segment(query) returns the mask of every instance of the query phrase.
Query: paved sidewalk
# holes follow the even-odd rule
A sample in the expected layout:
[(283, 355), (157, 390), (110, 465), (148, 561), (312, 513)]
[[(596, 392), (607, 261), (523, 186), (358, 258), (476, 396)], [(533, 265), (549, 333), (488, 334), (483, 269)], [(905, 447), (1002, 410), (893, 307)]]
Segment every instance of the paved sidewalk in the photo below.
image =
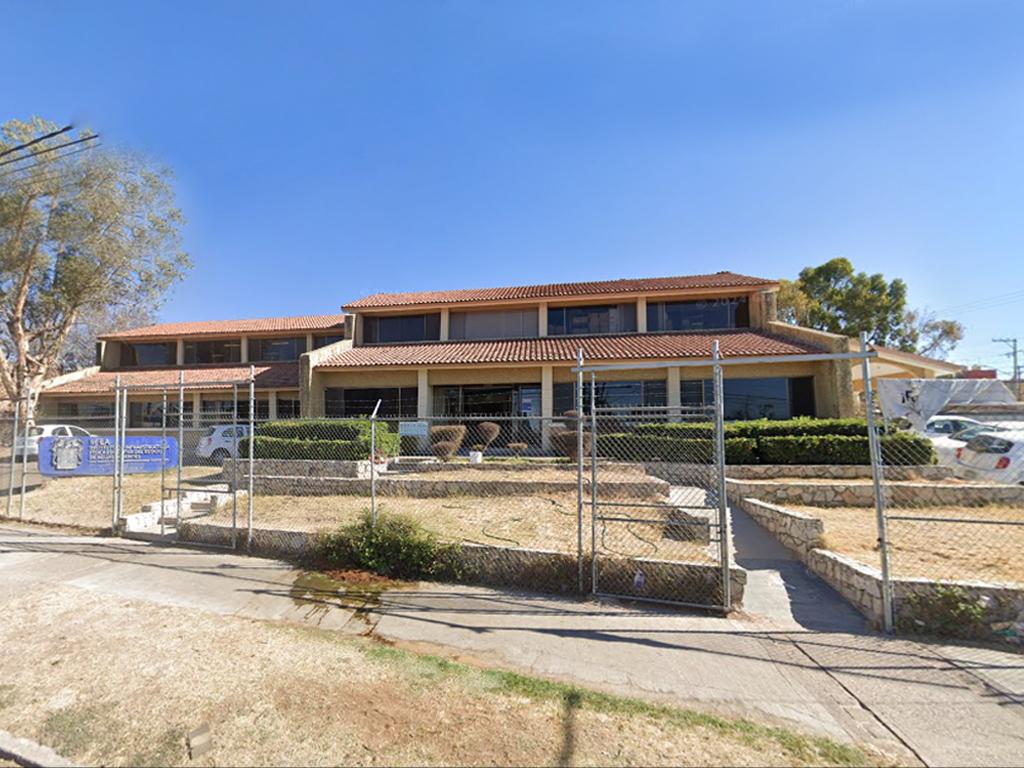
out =
[(475, 588), (428, 584), (383, 595), (379, 605), (359, 606), (329, 590), (295, 589), (297, 572), (284, 563), (218, 552), (163, 547), (121, 540), (56, 535), (22, 529), (0, 528), (0, 606), (13, 595), (59, 583), (100, 593), (228, 615), (306, 623), (350, 633), (372, 632), (394, 642), (481, 663), (562, 679), (618, 693), (766, 720), (844, 739), (872, 743), (933, 765), (1015, 765), (1024, 757), (1024, 657), (1001, 651), (916, 643), (830, 627), (807, 629), (793, 614), (814, 626), (816, 612), (805, 606), (785, 615), (775, 603), (771, 585), (779, 568), (764, 567), (763, 614), (728, 619), (642, 607), (569, 600)]

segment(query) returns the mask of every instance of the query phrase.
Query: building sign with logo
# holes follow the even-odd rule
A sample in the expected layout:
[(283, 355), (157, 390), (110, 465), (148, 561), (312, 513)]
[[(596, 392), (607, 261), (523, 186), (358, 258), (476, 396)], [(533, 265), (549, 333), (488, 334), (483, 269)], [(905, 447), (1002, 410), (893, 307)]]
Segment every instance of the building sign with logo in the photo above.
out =
[(399, 435), (405, 437), (427, 437), (429, 428), (428, 422), (424, 421), (404, 421), (399, 423)]
[[(114, 438), (105, 436), (52, 436), (41, 438), (39, 443), (38, 462), (40, 473), (46, 476), (112, 475), (114, 467)], [(124, 473), (159, 472), (162, 464), (167, 468), (177, 467), (179, 455), (177, 440), (168, 436), (165, 446), (160, 437), (133, 436), (125, 438), (124, 451)]]

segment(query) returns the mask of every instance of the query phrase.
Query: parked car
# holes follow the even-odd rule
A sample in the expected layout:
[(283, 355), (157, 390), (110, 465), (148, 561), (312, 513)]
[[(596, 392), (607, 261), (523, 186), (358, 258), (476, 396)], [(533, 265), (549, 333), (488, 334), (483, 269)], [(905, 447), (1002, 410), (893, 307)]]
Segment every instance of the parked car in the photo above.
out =
[(218, 464), (222, 463), (226, 458), (238, 458), (239, 441), (248, 435), (248, 426), (242, 425), (218, 425), (209, 428), (198, 442), (196, 449), (196, 456), (201, 459), (210, 460)]
[(956, 451), (956, 475), (966, 479), (1000, 483), (1024, 483), (1024, 431), (1016, 430), (1006, 430), (997, 432), (981, 432)]
[(1005, 428), (997, 425), (976, 424), (953, 434), (929, 435), (939, 464), (950, 466), (955, 466), (957, 450), (965, 445), (972, 439), (981, 434), (1005, 431)]
[(38, 457), (40, 439), (44, 437), (57, 437), (66, 436), (89, 437), (91, 433), (77, 426), (64, 424), (53, 424), (51, 425), (39, 425), (29, 427), (27, 437), (19, 436), (15, 439), (14, 448), (16, 457), (26, 456), (33, 459)]
[(929, 437), (933, 437), (941, 435), (951, 435), (972, 427), (981, 425), (982, 423), (974, 419), (956, 416), (936, 416), (929, 419), (925, 427), (925, 435)]

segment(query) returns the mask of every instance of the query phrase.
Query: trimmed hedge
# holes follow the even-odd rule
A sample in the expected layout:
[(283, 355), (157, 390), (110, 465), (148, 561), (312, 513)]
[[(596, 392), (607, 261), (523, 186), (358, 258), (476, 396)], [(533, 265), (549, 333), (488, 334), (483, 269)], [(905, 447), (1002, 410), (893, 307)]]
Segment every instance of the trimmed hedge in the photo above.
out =
[[(598, 436), (598, 455), (629, 461), (658, 461), (688, 463), (710, 463), (714, 457), (713, 439), (696, 439), (620, 433)], [(758, 462), (756, 446), (757, 441), (751, 438), (730, 438), (725, 439), (726, 464), (749, 464)]]
[[(768, 464), (848, 464), (865, 465), (870, 464), (870, 450), (867, 436), (827, 435), (823, 436), (807, 435), (801, 436), (764, 437), (758, 440), (758, 451), (761, 463)], [(926, 465), (935, 463), (936, 459), (931, 442), (925, 438), (913, 435), (897, 434), (882, 437), (880, 442), (884, 464), (890, 465)]]
[[(269, 422), (258, 427), (253, 450), (255, 458), (272, 459), (341, 460), (348, 461), (369, 459), (371, 447), (370, 424), (369, 420), (336, 421), (327, 419)], [(378, 421), (376, 427), (376, 450), (379, 455), (393, 456), (398, 454), (400, 440), (387, 423)], [(240, 456), (248, 456), (249, 438), (243, 438), (240, 442)]]
[[(822, 419), (801, 417), (787, 420), (759, 420), (727, 422), (725, 426), (726, 437), (749, 438), (824, 435), (867, 436), (867, 420), (854, 418), (844, 419)], [(714, 439), (714, 425), (709, 422), (671, 422), (667, 423), (641, 424), (634, 426), (632, 431), (638, 434), (672, 437)]]

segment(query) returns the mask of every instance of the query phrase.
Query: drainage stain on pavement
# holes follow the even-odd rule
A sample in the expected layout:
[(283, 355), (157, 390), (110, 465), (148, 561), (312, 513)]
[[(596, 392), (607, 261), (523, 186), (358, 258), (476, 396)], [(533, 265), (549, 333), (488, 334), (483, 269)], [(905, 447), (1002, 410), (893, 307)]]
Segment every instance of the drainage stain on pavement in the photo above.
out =
[(364, 635), (372, 634), (375, 624), (371, 616), (380, 606), (382, 593), (409, 586), (409, 584), (359, 572), (337, 571), (332, 572), (304, 571), (295, 580), (290, 590), (290, 597), (297, 607), (306, 609), (304, 618), (319, 625), (327, 614), (336, 607), (351, 611), (353, 619), (365, 625)]

